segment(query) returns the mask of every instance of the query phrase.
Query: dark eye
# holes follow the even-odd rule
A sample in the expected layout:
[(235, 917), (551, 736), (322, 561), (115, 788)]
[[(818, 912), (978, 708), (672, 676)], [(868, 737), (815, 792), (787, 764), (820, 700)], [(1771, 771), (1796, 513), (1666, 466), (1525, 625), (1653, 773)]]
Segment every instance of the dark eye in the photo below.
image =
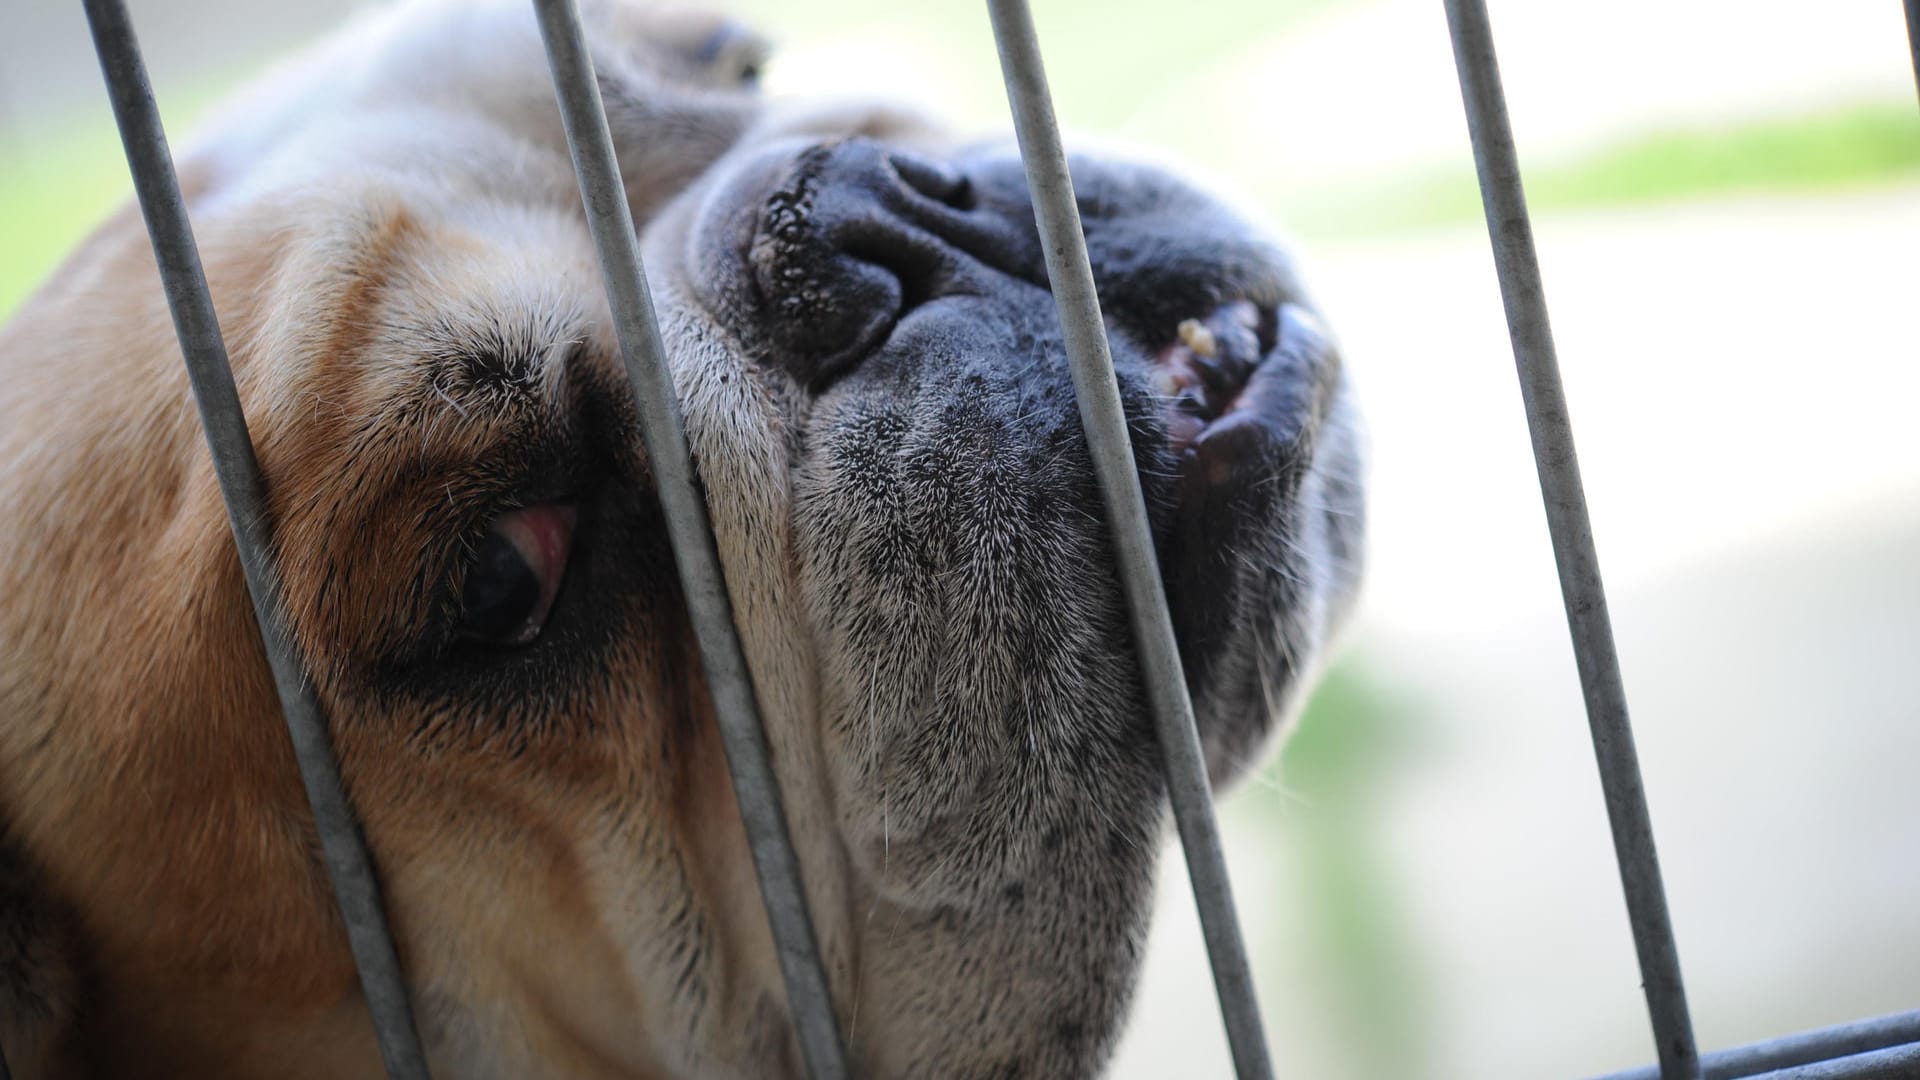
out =
[(725, 22), (705, 39), (695, 54), (696, 61), (705, 66), (717, 83), (750, 89), (758, 86), (761, 70), (770, 51), (769, 43), (757, 33), (737, 23)]
[(577, 513), (572, 506), (545, 504), (504, 513), (493, 521), (467, 569), (462, 589), (460, 631), (463, 636), (491, 644), (513, 647), (528, 644), (537, 638), (545, 624), (565, 572)]

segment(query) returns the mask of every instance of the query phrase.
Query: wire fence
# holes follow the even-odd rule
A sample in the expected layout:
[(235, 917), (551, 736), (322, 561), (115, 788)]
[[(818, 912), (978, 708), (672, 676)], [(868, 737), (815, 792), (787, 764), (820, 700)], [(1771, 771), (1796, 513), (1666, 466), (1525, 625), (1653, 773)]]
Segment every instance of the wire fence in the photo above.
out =
[[(1920, 1077), (1920, 1010), (1701, 1055), (1695, 1044), (1484, 0), (1444, 0), (1503, 299), (1659, 1064), (1598, 1080)], [(837, 1080), (851, 1074), (754, 692), (672, 386), (593, 64), (573, 0), (532, 0), (786, 988), (795, 1035), (810, 1077)], [(228, 513), (258, 623), (388, 1076), (422, 1080), (429, 1074), (369, 851), (347, 798), (325, 720), (282, 610), (264, 486), (145, 68), (123, 0), (82, 0)], [(1265, 1079), (1273, 1074), (1070, 178), (1026, 0), (987, 1), (1088, 444), (1114, 544), (1150, 706), (1237, 1076)], [(1920, 0), (1904, 0), (1917, 86), (1920, 86)]]
[(1058, 311), (1083, 427), (1108, 520), (1179, 835), (1181, 839), (1236, 1073), (1243, 1078), (1268, 1078), (1272, 1072), (1246, 952), (1234, 907), (1203, 757), (1149, 525), (1065, 154), (1055, 119), (1033, 22), (1026, 0), (989, 0), (988, 6), (1043, 249), (1046, 269)]
[(273, 552), (265, 488), (147, 74), (124, 0), (84, 0), (86, 14), (216, 471), (248, 589), (322, 847), (323, 859), (343, 918), (389, 1076), (402, 1080), (425, 1080), (425, 1059), (379, 894), (372, 859), (345, 791), (324, 717), (282, 610), (280, 576)]
[(1485, 0), (1446, 0), (1446, 9), (1476, 167), (1556, 564), (1661, 1069), (1666, 1080), (1697, 1077), (1699, 1063), (1652, 833), (1614, 640), (1549, 320), (1539, 266)]
[(598, 251), (618, 339), (639, 412), (642, 431), (676, 563), (785, 982), (794, 1026), (810, 1075), (825, 1080), (848, 1076), (845, 1055), (754, 691), (737, 636), (703, 496), (697, 484), (668, 363), (660, 337), (599, 87), (574, 0), (534, 0), (592, 237)]

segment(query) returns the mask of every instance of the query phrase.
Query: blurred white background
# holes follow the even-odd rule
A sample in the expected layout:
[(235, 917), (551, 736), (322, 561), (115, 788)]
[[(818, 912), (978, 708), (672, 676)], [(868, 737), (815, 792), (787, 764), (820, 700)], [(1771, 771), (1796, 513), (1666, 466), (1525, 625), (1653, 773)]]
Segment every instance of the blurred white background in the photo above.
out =
[[(1711, 1048), (1920, 1004), (1920, 475), (1920, 271), (1920, 117), (1899, 4), (1889, 0), (1562, 3), (1496, 0), (1491, 5), (1688, 988), (1700, 1043)], [(1542, 516), (1439, 0), (1038, 3), (1037, 15), (1064, 124), (1160, 150), (1248, 194), (1295, 234), (1360, 385), (1374, 441), (1371, 581), (1350, 647), (1285, 755), (1224, 803), (1232, 861), (1280, 1076), (1324, 1078), (1572, 1077), (1648, 1062), (1654, 1057)], [(0, 19), (0, 313), (127, 190), (77, 5), (60, 0), (10, 0)], [(769, 92), (904, 97), (984, 130), (1007, 124), (985, 11), (967, 3), (762, 2), (735, 5), (779, 40)], [(257, 5), (234, 0), (134, 0), (164, 110), (176, 127), (268, 56), (336, 21), (346, 4)], [(1130, 1077), (1230, 1075), (1179, 854), (1171, 846), (1149, 966), (1115, 1074)]]

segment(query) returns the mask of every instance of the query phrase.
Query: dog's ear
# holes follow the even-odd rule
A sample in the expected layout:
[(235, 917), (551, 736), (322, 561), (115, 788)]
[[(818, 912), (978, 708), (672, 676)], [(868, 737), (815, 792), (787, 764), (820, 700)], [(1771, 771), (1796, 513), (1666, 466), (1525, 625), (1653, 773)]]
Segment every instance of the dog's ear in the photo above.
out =
[(6, 836), (0, 834), (0, 1050), (13, 1077), (54, 1078), (76, 1076), (81, 1072), (72, 1043), (72, 1027), (78, 982), (74, 935), (65, 914), (41, 891), (41, 882)]

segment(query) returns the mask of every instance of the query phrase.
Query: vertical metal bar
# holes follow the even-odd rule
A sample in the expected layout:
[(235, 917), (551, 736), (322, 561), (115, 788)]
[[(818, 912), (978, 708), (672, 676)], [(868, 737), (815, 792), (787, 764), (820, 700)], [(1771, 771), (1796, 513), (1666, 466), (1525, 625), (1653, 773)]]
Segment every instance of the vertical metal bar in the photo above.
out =
[(122, 0), (85, 0), (84, 6), (228, 514), (254, 610), (320, 838), (323, 860), (338, 902), (389, 1076), (423, 1080), (428, 1074), (399, 963), (383, 911), (371, 857), (346, 794), (323, 715), (283, 617), (278, 572), (273, 553), (265, 485), (254, 453), (216, 316), (138, 44)]
[(1911, 63), (1914, 70), (1916, 82), (1916, 92), (1920, 94), (1920, 0), (1905, 0), (1904, 8), (1909, 38)]
[(1030, 10), (1024, 0), (988, 0), (1000, 60), (1086, 436), (1113, 538), (1150, 706), (1162, 752), (1176, 824), (1182, 843), (1237, 1075), (1243, 1078), (1270, 1077), (1272, 1072), (1251, 974), (1222, 850), (1202, 752), (1161, 579), (1068, 168), (1055, 117)]
[(1445, 0), (1479, 181), (1567, 615), (1663, 1079), (1693, 1080), (1701, 1069), (1686, 1000), (1593, 539), (1517, 159), (1484, 0)]
[(693, 467), (668, 363), (660, 337), (598, 84), (576, 9), (571, 0), (534, 0), (591, 233), (599, 254), (617, 334), (642, 421), (642, 431), (694, 630), (781, 966), (795, 1028), (810, 1074), (817, 1080), (847, 1076), (845, 1056), (752, 683), (733, 624), (730, 604), (702, 494)]

